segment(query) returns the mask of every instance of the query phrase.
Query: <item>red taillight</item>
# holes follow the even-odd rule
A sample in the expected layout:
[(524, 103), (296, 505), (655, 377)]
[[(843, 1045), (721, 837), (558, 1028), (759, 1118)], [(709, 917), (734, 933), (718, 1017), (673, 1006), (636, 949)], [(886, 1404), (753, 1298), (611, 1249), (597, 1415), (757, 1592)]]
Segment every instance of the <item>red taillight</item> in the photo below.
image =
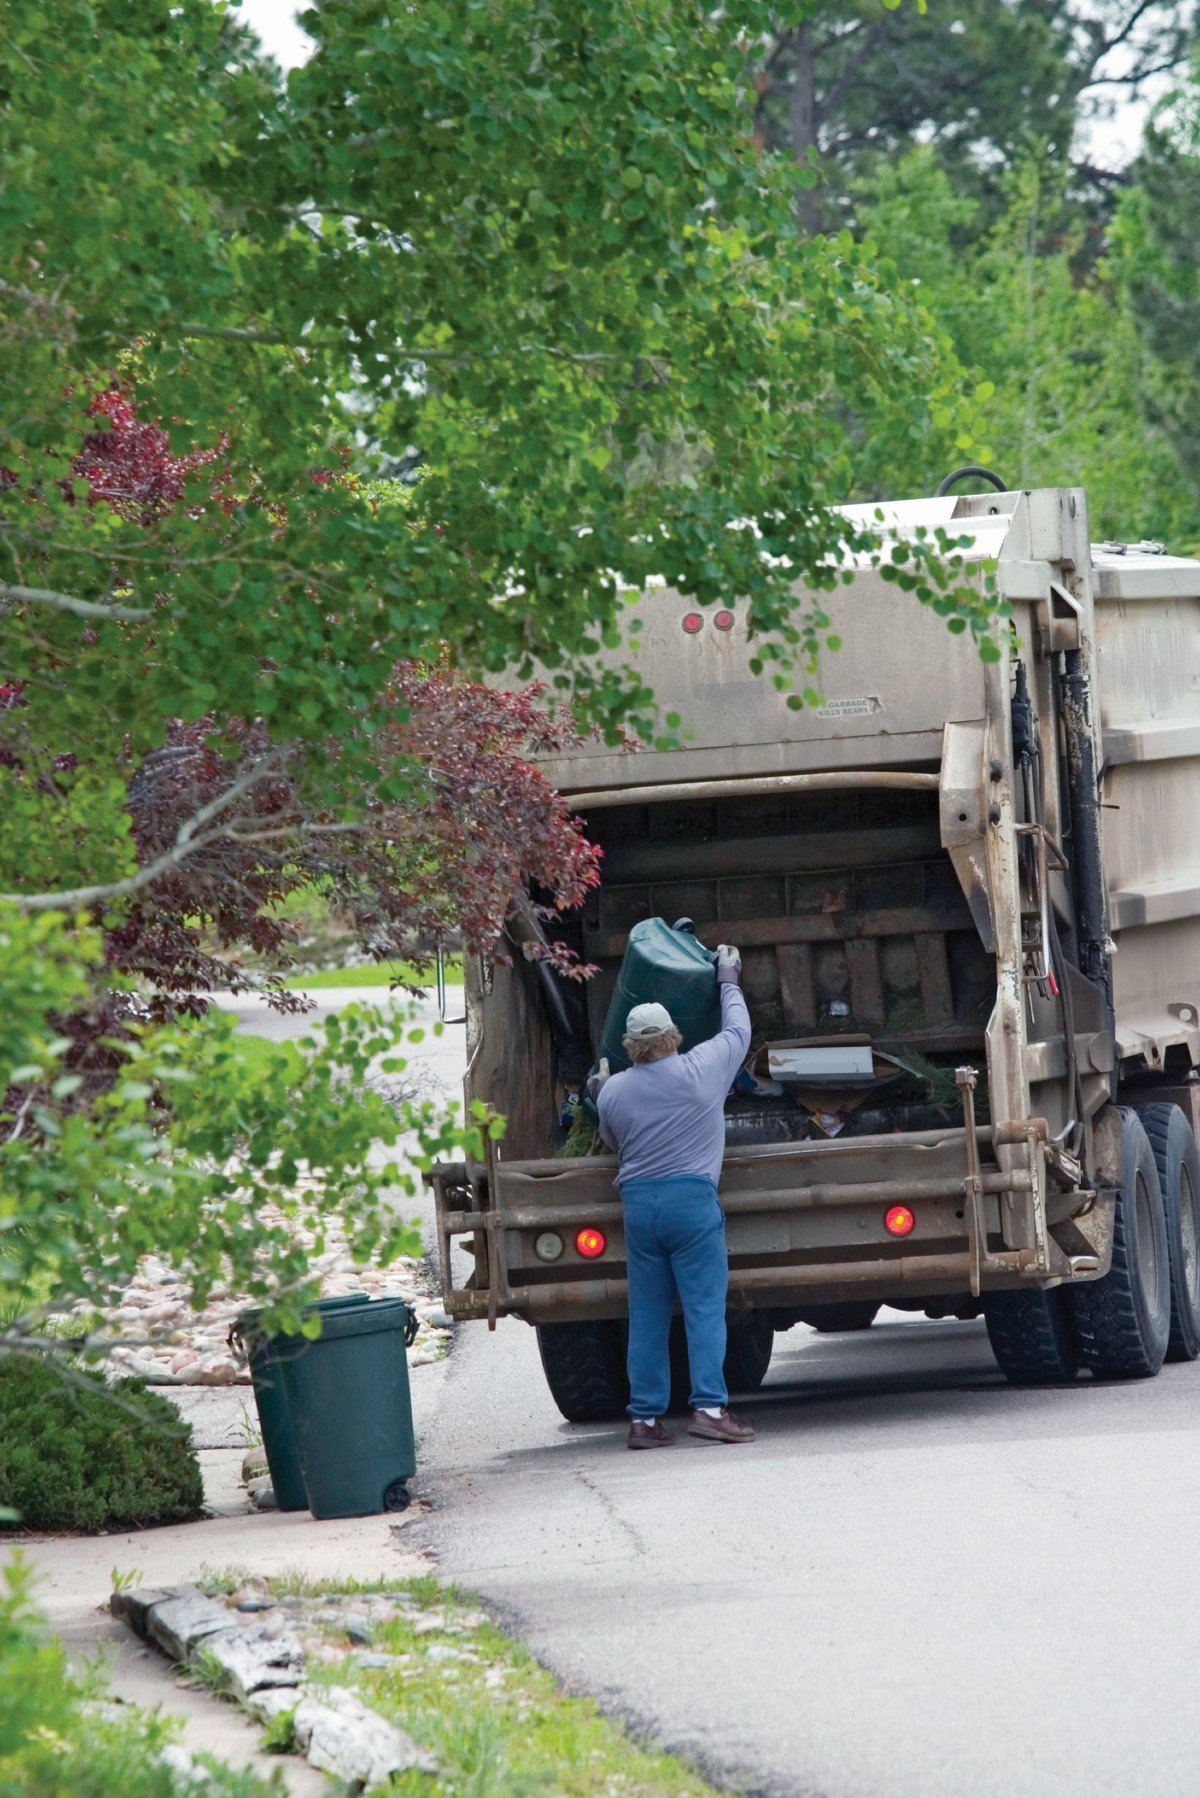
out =
[(575, 1239), (575, 1245), (578, 1252), (582, 1257), (589, 1259), (597, 1258), (604, 1253), (606, 1246), (606, 1238), (599, 1229), (588, 1227), (579, 1231)]
[(720, 610), (715, 615), (713, 621), (715, 628), (723, 631), (727, 631), (733, 628), (735, 621), (735, 615), (730, 610)]
[(682, 629), (689, 634), (695, 634), (702, 629), (704, 621), (703, 614), (693, 612), (685, 615), (682, 621)]
[(904, 1205), (894, 1205), (886, 1211), (884, 1221), (885, 1227), (890, 1234), (901, 1237), (909, 1235), (915, 1227), (915, 1216), (911, 1209)]

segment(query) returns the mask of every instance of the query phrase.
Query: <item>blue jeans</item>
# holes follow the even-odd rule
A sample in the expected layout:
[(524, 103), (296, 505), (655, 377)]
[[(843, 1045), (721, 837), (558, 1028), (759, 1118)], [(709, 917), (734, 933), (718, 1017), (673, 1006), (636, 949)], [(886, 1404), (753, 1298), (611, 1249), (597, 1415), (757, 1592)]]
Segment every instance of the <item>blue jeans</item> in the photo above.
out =
[(713, 1180), (688, 1174), (664, 1179), (628, 1181), (621, 1188), (628, 1273), (629, 1324), (628, 1371), (631, 1390), (630, 1417), (649, 1420), (668, 1410), (670, 1388), (669, 1335), (676, 1294), (681, 1302), (687, 1334), (692, 1408), (726, 1406), (728, 1396), (723, 1374), (726, 1345), (726, 1308), (728, 1265), (723, 1216)]

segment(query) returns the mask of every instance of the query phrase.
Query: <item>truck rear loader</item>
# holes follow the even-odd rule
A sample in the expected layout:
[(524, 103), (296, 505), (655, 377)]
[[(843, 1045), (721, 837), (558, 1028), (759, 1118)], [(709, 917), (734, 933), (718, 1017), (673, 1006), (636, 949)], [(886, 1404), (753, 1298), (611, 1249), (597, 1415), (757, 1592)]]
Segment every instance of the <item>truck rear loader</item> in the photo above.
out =
[[(1200, 563), (1143, 546), (1090, 545), (1084, 493), (1057, 489), (937, 497), (887, 506), (883, 530), (897, 541), (943, 526), (980, 579), (989, 568), (1012, 616), (996, 628), (997, 662), (863, 561), (852, 583), (818, 600), (845, 646), (822, 663), (823, 703), (797, 711), (753, 672), (743, 608), (702, 611), (668, 588), (645, 594), (639, 668), (663, 709), (683, 715), (683, 747), (633, 755), (595, 740), (542, 765), (603, 850), (602, 883), (555, 931), (600, 972), (575, 984), (520, 951), (538, 926), (514, 919), (512, 960), (471, 958), (466, 971), (468, 1100), (483, 1099), (508, 1121), (484, 1162), (441, 1163), (434, 1171), (444, 1304), (458, 1320), (519, 1316), (537, 1327), (548, 1387), (568, 1418), (601, 1418), (625, 1407), (626, 1268), (613, 1156), (563, 1154), (562, 1111), (594, 1057), (630, 929), (646, 918), (689, 919), (701, 944), (738, 943), (753, 1030), (752, 1073), (728, 1098), (721, 1192), (730, 1260), (728, 1381), (738, 1391), (762, 1382), (777, 1329), (864, 1327), (883, 1304), (940, 1316), (983, 1316), (1002, 1372), (1019, 1383), (1138, 1377), (1200, 1352), (1200, 802)], [(858, 1085), (772, 1081), (790, 1043), (820, 1070), (823, 1049), (868, 1051)], [(687, 1398), (682, 1338), (673, 1350)]]

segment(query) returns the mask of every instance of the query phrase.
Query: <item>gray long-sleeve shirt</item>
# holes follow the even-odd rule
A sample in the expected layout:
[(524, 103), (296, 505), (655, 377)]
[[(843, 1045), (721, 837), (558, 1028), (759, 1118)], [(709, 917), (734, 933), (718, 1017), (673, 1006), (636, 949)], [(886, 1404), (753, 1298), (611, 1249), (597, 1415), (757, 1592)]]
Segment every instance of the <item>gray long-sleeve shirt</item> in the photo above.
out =
[(724, 1100), (750, 1045), (750, 1022), (742, 992), (730, 981), (720, 986), (723, 1028), (719, 1034), (685, 1054), (672, 1054), (653, 1062), (636, 1064), (612, 1077), (602, 1086), (597, 1103), (601, 1137), (619, 1155), (618, 1187), (639, 1179), (660, 1179), (678, 1175), (700, 1175), (718, 1181), (724, 1153)]

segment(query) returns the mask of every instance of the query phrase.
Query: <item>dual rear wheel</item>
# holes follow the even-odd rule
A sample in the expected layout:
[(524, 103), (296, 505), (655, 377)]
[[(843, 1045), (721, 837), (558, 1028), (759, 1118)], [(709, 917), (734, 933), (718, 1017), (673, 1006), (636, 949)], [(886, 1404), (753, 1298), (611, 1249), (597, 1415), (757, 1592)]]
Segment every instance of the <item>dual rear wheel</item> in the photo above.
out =
[[(573, 1422), (604, 1421), (623, 1416), (630, 1397), (625, 1365), (627, 1326), (619, 1320), (537, 1325), (539, 1351), (549, 1391), (563, 1416)], [(724, 1373), (730, 1392), (757, 1391), (769, 1368), (775, 1335), (770, 1320), (761, 1313), (754, 1312), (729, 1323)], [(687, 1410), (690, 1390), (685, 1333), (682, 1318), (673, 1319), (670, 1344), (672, 1413)]]
[(1175, 1105), (1153, 1104), (1119, 1111), (1121, 1175), (1116, 1205), (1112, 1265), (1103, 1279), (1048, 1291), (1026, 1290), (988, 1295), (984, 1308), (989, 1337), (996, 1359), (1009, 1381), (1020, 1384), (1049, 1384), (1069, 1382), (1085, 1366), (1100, 1380), (1121, 1380), (1156, 1375), (1165, 1359), (1192, 1360), (1200, 1353), (1200, 1152), (1183, 1112)]

